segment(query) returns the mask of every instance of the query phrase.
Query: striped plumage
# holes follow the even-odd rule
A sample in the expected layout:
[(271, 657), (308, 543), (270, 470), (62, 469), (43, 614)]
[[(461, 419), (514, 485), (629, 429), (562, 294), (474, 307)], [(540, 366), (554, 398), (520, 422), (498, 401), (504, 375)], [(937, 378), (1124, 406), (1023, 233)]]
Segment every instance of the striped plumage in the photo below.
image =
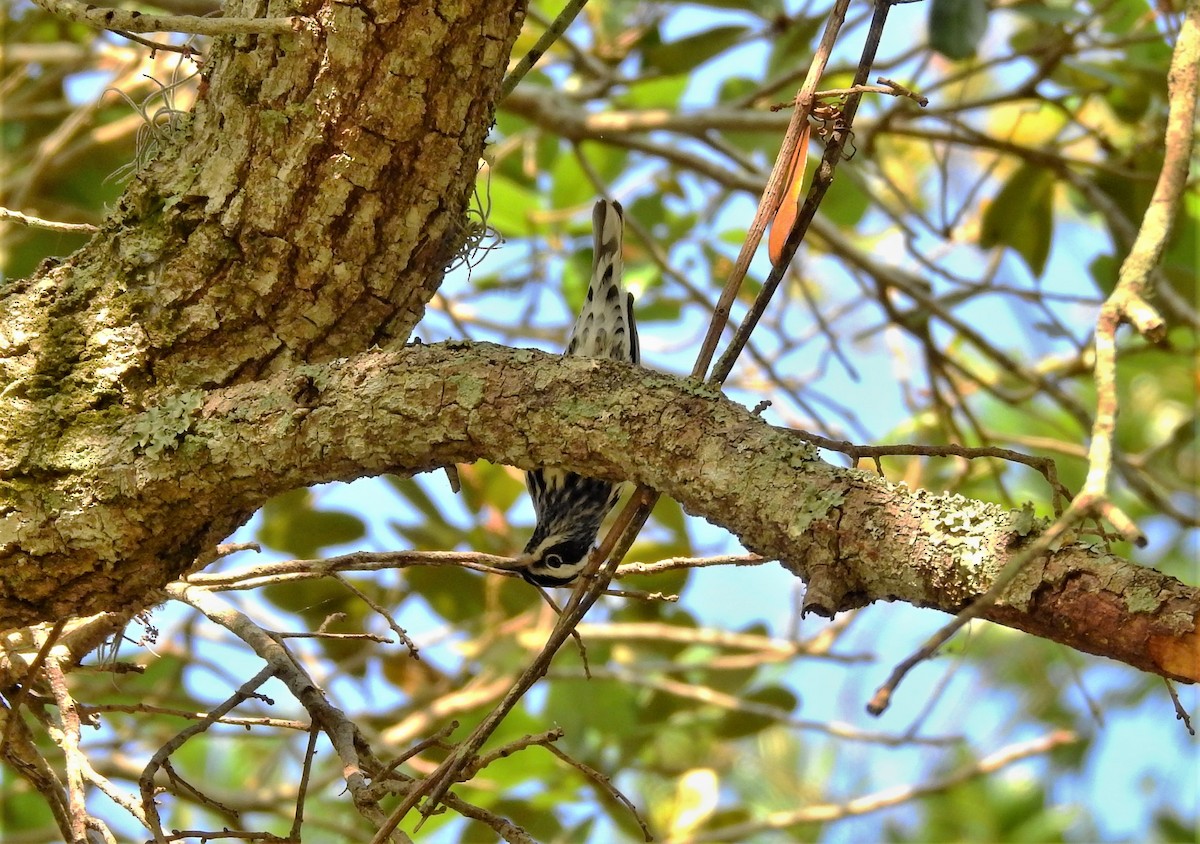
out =
[[(526, 480), (538, 520), (521, 560), (520, 573), (528, 582), (542, 586), (563, 586), (574, 580), (585, 566), (602, 521), (618, 498), (620, 485), (582, 476), (559, 468), (547, 467), (526, 473)], [(624, 290), (621, 279), (622, 267), (623, 210), (618, 202), (602, 200), (595, 204), (593, 215), (594, 258), (592, 275), (583, 307), (570, 333), (566, 355), (601, 357), (638, 364), (640, 355), (633, 311), (633, 296)]]

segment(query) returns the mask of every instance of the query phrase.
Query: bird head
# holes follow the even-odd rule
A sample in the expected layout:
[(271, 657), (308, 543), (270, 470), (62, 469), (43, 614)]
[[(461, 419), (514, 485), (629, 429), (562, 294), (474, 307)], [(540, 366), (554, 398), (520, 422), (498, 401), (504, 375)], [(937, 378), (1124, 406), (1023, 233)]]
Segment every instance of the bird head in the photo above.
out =
[(591, 535), (582, 537), (559, 533), (553, 533), (543, 538), (535, 535), (519, 559), (518, 567), (523, 578), (530, 583), (545, 587), (565, 586), (575, 580), (586, 566), (594, 535), (594, 530)]

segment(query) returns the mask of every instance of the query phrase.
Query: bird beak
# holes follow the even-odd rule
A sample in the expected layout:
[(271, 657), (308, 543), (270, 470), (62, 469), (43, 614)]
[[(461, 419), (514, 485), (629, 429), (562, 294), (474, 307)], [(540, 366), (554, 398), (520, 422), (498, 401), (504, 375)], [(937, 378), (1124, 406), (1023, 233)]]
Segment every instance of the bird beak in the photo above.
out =
[(534, 560), (533, 556), (527, 553), (523, 553), (513, 558), (509, 561), (498, 566), (500, 568), (507, 570), (519, 570), (527, 568), (533, 564)]

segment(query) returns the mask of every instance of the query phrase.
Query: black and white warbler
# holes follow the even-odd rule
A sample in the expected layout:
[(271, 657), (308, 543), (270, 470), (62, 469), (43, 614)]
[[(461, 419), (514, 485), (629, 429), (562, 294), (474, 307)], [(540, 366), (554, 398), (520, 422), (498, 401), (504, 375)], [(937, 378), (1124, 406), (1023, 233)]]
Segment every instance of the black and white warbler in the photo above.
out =
[[(526, 473), (526, 481), (537, 516), (536, 527), (517, 565), (525, 580), (539, 586), (563, 586), (574, 580), (582, 571), (603, 520), (618, 498), (620, 485), (553, 467), (544, 467)], [(567, 355), (605, 358), (639, 364), (640, 356), (633, 310), (633, 296), (622, 288), (623, 209), (617, 201), (600, 200), (593, 210), (594, 257), (592, 273), (583, 308), (574, 324), (566, 350)]]

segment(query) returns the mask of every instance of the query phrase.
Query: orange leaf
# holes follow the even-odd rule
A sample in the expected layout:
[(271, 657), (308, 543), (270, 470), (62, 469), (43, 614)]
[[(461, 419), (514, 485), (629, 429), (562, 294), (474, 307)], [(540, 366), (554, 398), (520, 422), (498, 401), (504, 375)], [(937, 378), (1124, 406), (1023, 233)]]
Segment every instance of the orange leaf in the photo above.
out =
[(810, 137), (810, 126), (806, 122), (800, 133), (789, 165), (786, 183), (786, 191), (780, 206), (771, 224), (768, 242), (768, 254), (773, 265), (778, 266), (782, 259), (783, 247), (792, 230), (801, 206), (802, 194), (801, 190), (804, 178)]

